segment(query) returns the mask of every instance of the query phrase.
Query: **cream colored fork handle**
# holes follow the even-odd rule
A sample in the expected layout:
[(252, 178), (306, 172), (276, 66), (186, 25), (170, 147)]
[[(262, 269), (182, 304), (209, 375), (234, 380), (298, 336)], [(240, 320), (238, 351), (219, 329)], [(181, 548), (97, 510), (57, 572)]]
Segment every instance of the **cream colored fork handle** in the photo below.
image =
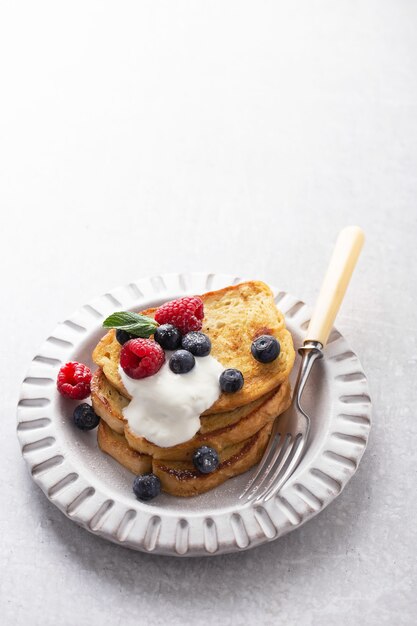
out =
[(318, 341), (324, 346), (327, 340), (340, 307), (357, 261), (364, 242), (364, 233), (358, 226), (350, 226), (345, 228), (340, 232), (324, 279), (321, 288), (307, 332), (306, 340)]

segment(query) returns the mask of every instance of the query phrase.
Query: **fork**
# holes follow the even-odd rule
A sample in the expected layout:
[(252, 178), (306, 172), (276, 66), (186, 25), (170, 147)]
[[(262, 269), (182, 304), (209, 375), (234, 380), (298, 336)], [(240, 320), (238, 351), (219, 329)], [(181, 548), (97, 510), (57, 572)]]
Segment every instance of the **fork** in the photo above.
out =
[(290, 407), (280, 418), (275, 420), (269, 441), (262, 458), (254, 474), (239, 497), (248, 501), (255, 500), (255, 504), (269, 501), (282, 487), (295, 471), (307, 449), (310, 427), (310, 418), (301, 405), (301, 398), (314, 363), (323, 357), (323, 351), (343, 299), (364, 242), (364, 233), (358, 226), (349, 226), (340, 231), (308, 328), (304, 342), (298, 351), (302, 357)]

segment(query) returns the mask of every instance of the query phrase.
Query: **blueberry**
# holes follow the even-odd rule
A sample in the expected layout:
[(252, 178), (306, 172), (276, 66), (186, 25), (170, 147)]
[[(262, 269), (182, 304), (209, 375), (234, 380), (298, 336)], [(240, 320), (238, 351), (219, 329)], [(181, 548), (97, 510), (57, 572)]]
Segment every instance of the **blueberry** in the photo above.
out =
[(161, 483), (159, 478), (155, 474), (149, 473), (136, 476), (133, 482), (133, 491), (137, 499), (143, 501), (148, 501), (154, 498), (160, 494), (161, 490)]
[(219, 379), (221, 390), (226, 393), (233, 393), (239, 391), (243, 386), (244, 382), (244, 378), (242, 374), (239, 370), (235, 369), (227, 369), (222, 372)]
[(120, 345), (123, 345), (128, 341), (134, 337), (135, 336), (131, 334), (124, 330), (118, 329), (116, 331), (116, 338)]
[(268, 363), (273, 361), (279, 356), (280, 352), (280, 345), (277, 339), (270, 335), (262, 335), (252, 342), (251, 348), (251, 352), (254, 358), (258, 361), (262, 363)]
[(157, 343), (164, 349), (169, 350), (175, 350), (181, 346), (181, 334), (179, 330), (174, 326), (170, 324), (163, 324), (157, 328), (154, 334), (154, 338)]
[(206, 356), (210, 353), (211, 349), (211, 342), (208, 336), (201, 332), (193, 331), (186, 334), (182, 339), (182, 348), (192, 353), (193, 355), (201, 357)]
[(202, 473), (207, 474), (215, 471), (219, 464), (219, 458), (216, 450), (210, 447), (206, 446), (202, 446), (196, 450), (193, 456), (193, 463), (196, 469)]
[(176, 374), (181, 374), (189, 372), (194, 367), (195, 363), (195, 358), (191, 353), (186, 350), (178, 350), (173, 353), (169, 360), (169, 366), (172, 371)]
[(76, 407), (73, 413), (73, 422), (79, 429), (84, 430), (91, 430), (97, 427), (100, 421), (99, 417), (94, 411), (92, 407), (88, 403), (83, 403)]

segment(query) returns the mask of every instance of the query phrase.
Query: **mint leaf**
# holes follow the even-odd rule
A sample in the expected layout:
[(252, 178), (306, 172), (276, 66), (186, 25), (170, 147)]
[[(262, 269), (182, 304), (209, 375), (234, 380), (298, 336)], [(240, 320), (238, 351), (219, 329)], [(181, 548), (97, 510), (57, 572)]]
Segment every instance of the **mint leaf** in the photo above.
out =
[(150, 337), (155, 331), (158, 326), (158, 324), (153, 318), (133, 312), (115, 312), (105, 319), (103, 323), (103, 327), (124, 330), (137, 337), (146, 338)]

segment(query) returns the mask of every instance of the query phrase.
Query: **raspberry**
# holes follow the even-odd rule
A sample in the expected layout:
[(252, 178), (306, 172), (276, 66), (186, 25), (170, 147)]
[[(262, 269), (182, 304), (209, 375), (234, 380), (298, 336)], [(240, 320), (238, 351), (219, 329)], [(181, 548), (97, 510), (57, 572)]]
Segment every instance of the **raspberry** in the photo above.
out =
[(87, 398), (90, 394), (90, 384), (92, 376), (91, 370), (84, 364), (76, 362), (69, 362), (60, 368), (57, 378), (57, 390), (64, 396), (73, 399), (81, 400)]
[(191, 331), (199, 331), (202, 327), (202, 322), (204, 315), (204, 308), (203, 301), (197, 296), (185, 297), (165, 303), (156, 310), (155, 319), (159, 324), (171, 324), (178, 328), (183, 335)]
[(144, 378), (152, 375), (159, 371), (165, 360), (165, 353), (159, 344), (149, 339), (138, 338), (130, 340), (123, 345), (120, 355), (120, 364), (122, 368), (129, 377), (136, 379)]

